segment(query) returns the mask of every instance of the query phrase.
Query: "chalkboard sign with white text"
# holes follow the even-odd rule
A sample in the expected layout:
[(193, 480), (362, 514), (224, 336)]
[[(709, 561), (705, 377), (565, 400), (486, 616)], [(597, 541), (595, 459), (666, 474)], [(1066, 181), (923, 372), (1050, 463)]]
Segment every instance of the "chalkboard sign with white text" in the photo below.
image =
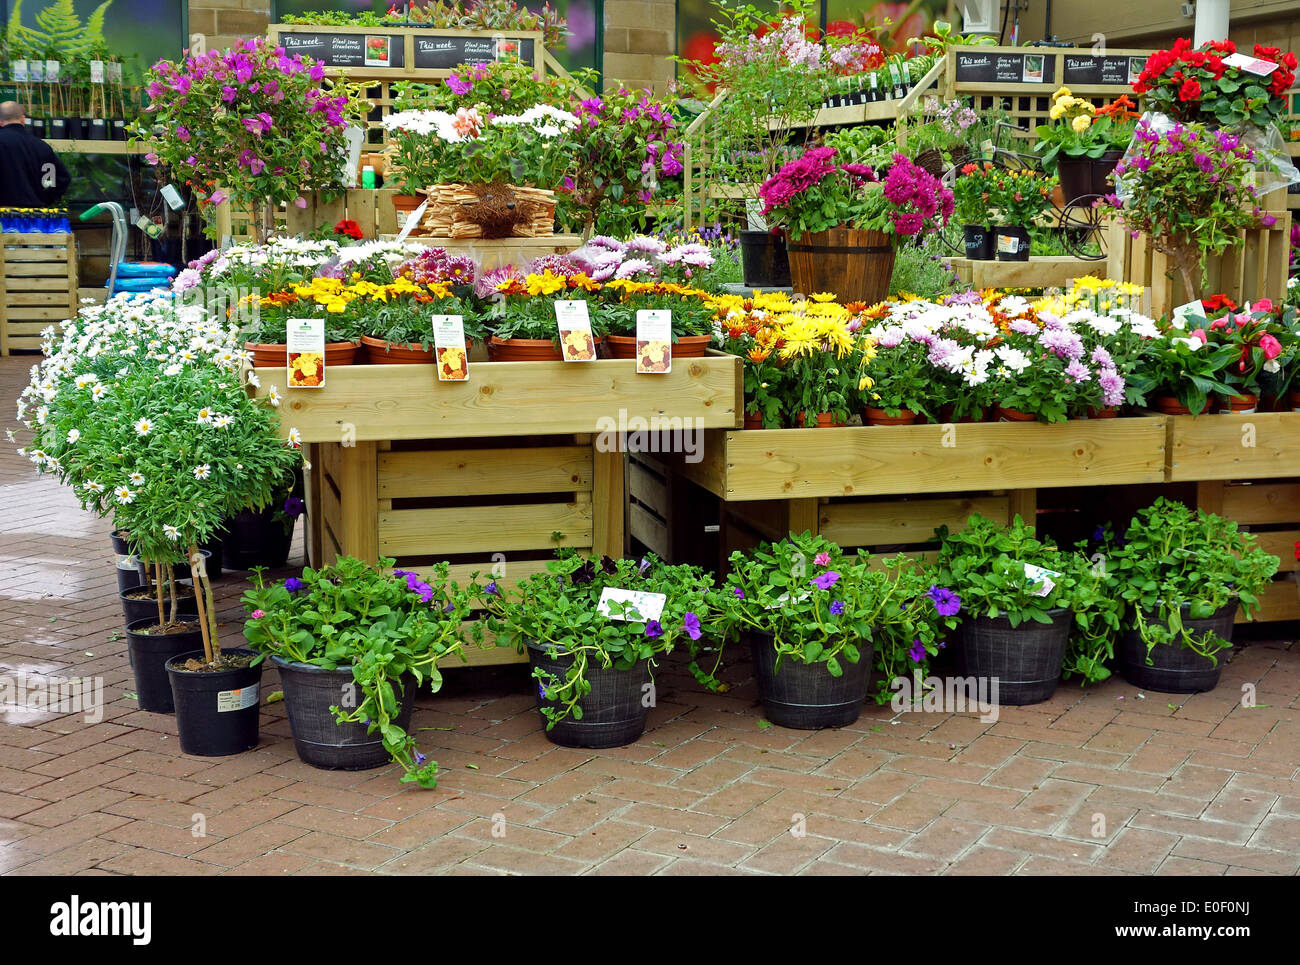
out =
[(1055, 83), (1055, 56), (1039, 53), (1004, 53), (973, 50), (956, 52), (956, 83), (1029, 83), (1049, 85)]
[(399, 35), (371, 35), (356, 33), (333, 34), (324, 32), (303, 33), (295, 32), (281, 32), (278, 40), (288, 54), (309, 56), (325, 66), (347, 68), (404, 68), (404, 38)]

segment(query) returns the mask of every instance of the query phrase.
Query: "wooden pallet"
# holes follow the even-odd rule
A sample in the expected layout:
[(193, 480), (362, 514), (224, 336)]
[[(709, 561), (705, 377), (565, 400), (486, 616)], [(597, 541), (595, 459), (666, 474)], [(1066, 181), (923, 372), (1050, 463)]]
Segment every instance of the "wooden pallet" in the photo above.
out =
[[(1284, 481), (1204, 481), (1197, 484), (1197, 507), (1235, 521), (1244, 529), (1255, 534), (1260, 547), (1280, 559), (1280, 567), (1273, 583), (1260, 594), (1261, 605), (1254, 619), (1257, 623), (1300, 619), (1300, 598), (1295, 581), (1300, 578), (1293, 548), (1297, 538), (1297, 521), (1300, 517), (1300, 480), (1291, 479)], [(1235, 622), (1245, 622), (1245, 616), (1239, 611)]]
[(78, 304), (76, 245), (72, 234), (15, 234), (0, 235), (0, 355), (6, 356), (15, 350), (39, 350), (41, 343), (41, 330), (76, 315)]

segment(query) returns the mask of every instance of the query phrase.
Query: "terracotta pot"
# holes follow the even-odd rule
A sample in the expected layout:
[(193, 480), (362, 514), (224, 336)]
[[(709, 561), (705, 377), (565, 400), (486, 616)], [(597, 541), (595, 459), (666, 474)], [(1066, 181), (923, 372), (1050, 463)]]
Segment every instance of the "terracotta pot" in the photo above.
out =
[(414, 210), (427, 200), (426, 196), (421, 194), (409, 195), (395, 194), (393, 198), (394, 207), (399, 215), (399, 223)]
[[(368, 336), (362, 336), (362, 342), (366, 350), (366, 363), (375, 365), (398, 364), (435, 364), (434, 348), (425, 349), (417, 343), (394, 343)], [(467, 358), (473, 341), (467, 338), (465, 342)]]
[(844, 421), (837, 421), (831, 413), (821, 413), (817, 415), (816, 428), (841, 427), (844, 425)]
[(761, 415), (754, 415), (746, 414), (744, 417), (743, 428), (747, 430), (758, 430), (764, 428), (763, 420)]
[(833, 292), (840, 302), (859, 301), (872, 305), (887, 299), (895, 258), (892, 236), (881, 232), (842, 228), (833, 228), (826, 231), (806, 234), (797, 241), (785, 237), (794, 291), (810, 296), (820, 292)]
[[(694, 358), (703, 357), (711, 341), (711, 336), (681, 336), (672, 346), (672, 358)], [(635, 359), (636, 336), (606, 335), (603, 340), (605, 347), (604, 357), (615, 359)]]
[(1103, 419), (1116, 418), (1118, 415), (1118, 409), (1114, 407), (1104, 407), (1100, 408), (1094, 407), (1089, 407), (1087, 414), (1088, 419)]
[[(488, 340), (488, 350), (489, 360), (494, 362), (517, 361), (562, 361), (563, 357), (559, 348), (551, 340), (541, 339), (501, 339), (491, 335)], [(598, 356), (603, 339), (597, 336), (594, 340)]]
[(885, 409), (869, 407), (864, 407), (864, 419), (865, 425), (878, 426), (907, 425), (918, 423), (918, 414), (912, 410), (900, 409), (898, 416), (891, 416)]
[[(246, 342), (244, 348), (252, 354), (254, 368), (283, 367), (287, 366), (287, 345), (283, 344)], [(361, 342), (343, 342), (329, 343), (325, 344), (325, 360), (326, 368), (337, 366), (352, 365), (356, 363), (356, 355)]]
[(941, 408), (941, 420), (946, 423), (965, 424), (969, 424), (978, 423), (986, 421), (988, 414), (983, 408), (977, 410), (977, 414), (973, 416), (969, 416), (953, 420), (953, 414), (956, 408), (952, 405), (947, 405)]
[(994, 420), (1000, 422), (1030, 422), (1037, 421), (1036, 415), (1018, 410), (1003, 407), (999, 405), (995, 409)]
[(1176, 397), (1168, 396), (1157, 396), (1152, 401), (1152, 405), (1154, 409), (1162, 414), (1171, 415), (1192, 415), (1191, 410), (1181, 403)]
[(1288, 398), (1290, 403), (1291, 411), (1296, 412), (1300, 411), (1300, 391), (1294, 391), (1289, 394)]
[[(1258, 410), (1258, 399), (1257, 395), (1249, 393), (1222, 397), (1220, 403), (1221, 411), (1226, 411), (1235, 414), (1252, 414)], [(1223, 409), (1222, 402), (1227, 401), (1227, 408)]]

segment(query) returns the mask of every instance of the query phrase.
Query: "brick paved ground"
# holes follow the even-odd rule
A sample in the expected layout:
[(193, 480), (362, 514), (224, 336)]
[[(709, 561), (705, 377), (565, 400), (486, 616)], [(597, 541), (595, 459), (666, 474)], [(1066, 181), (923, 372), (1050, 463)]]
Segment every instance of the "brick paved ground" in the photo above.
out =
[[(1216, 692), (1188, 697), (1147, 694), (1116, 681), (1087, 692), (1065, 685), (1044, 705), (1003, 709), (996, 724), (969, 715), (899, 714), (872, 708), (851, 728), (821, 732), (763, 728), (747, 663), (732, 668), (733, 691), (720, 697), (702, 693), (677, 663), (663, 672), (648, 731), (633, 747), (597, 752), (556, 748), (543, 737), (525, 673), (519, 669), (450, 671), (442, 694), (422, 698), (413, 720), (424, 746), (445, 769), (434, 792), (402, 787), (393, 767), (353, 774), (312, 769), (296, 760), (281, 703), (264, 708), (260, 747), (229, 759), (180, 755), (173, 717), (140, 712), (123, 693), (132, 689), (106, 525), (80, 511), (68, 490), (38, 478), (7, 444), (0, 454), (0, 674), (102, 675), (108, 704), (102, 723), (46, 714), (0, 718), (0, 874), (594, 873), (599, 874), (1297, 874), (1300, 862), (1300, 649), (1287, 640), (1238, 648)], [(217, 584), (223, 644), (240, 641), (239, 574)], [(0, 359), (0, 398), (13, 400), (32, 362), (27, 358)], [(1243, 683), (1255, 684), (1259, 707), (1244, 709), (1238, 699)], [(207, 836), (191, 833), (201, 813)], [(802, 814), (807, 834), (790, 833)]]

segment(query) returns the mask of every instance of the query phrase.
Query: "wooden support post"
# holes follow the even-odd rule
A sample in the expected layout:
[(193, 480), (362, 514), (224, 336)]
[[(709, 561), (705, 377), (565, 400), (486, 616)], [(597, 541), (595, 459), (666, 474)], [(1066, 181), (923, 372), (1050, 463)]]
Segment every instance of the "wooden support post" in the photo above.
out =
[(1008, 523), (1012, 522), (1018, 514), (1026, 524), (1036, 528), (1037, 489), (1009, 490)]
[(322, 450), (323, 443), (310, 443), (306, 445), (307, 458), (312, 468), (304, 473), (304, 490), (307, 507), (306, 530), (304, 534), (305, 554), (308, 565), (314, 568), (324, 565), (324, 504), (319, 491), (324, 484), (324, 470)]
[(815, 536), (819, 533), (820, 523), (819, 524), (820, 501), (816, 498), (789, 499), (789, 531), (798, 534), (806, 531)]
[(625, 453), (619, 449), (603, 451), (593, 443), (592, 512), (592, 555), (604, 554), (614, 558), (623, 557), (626, 547), (625, 507), (626, 501)]
[(1196, 508), (1217, 515), (1222, 514), (1224, 503), (1224, 481), (1198, 481), (1197, 485)]
[(342, 544), (341, 553), (369, 562), (376, 562), (379, 556), (377, 476), (377, 444), (373, 442), (360, 442), (352, 446), (339, 446), (340, 471), (338, 480), (340, 493), (341, 532), (337, 534)]

